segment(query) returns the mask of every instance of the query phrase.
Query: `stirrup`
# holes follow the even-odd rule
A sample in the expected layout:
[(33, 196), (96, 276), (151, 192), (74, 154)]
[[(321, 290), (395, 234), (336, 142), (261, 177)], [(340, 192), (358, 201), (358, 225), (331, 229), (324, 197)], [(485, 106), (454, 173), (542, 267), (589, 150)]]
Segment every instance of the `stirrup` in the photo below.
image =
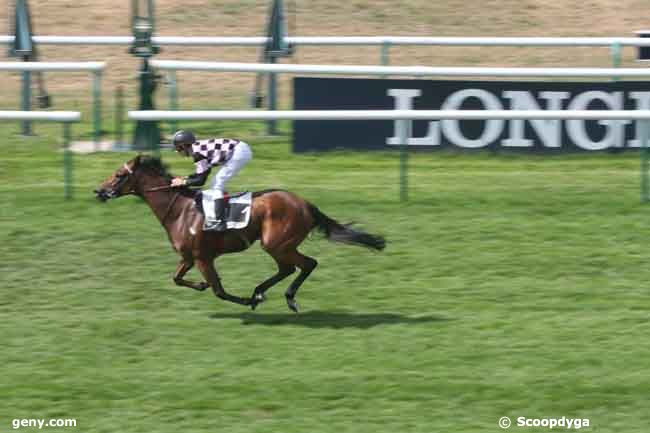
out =
[(203, 231), (213, 231), (220, 232), (225, 231), (226, 228), (215, 222), (211, 222), (209, 223), (205, 223), (203, 226)]
[(219, 221), (204, 222), (203, 227), (203, 231), (213, 231), (222, 232), (227, 230), (227, 225), (226, 221), (221, 220)]
[(223, 231), (227, 230), (227, 222), (224, 220), (219, 220), (215, 222), (215, 226), (217, 231)]

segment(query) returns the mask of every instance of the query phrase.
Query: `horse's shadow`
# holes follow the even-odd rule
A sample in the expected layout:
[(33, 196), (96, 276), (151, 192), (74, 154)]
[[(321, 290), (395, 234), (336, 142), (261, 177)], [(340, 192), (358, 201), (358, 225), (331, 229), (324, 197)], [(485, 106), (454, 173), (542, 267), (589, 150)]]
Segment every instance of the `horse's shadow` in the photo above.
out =
[(379, 325), (420, 324), (434, 322), (444, 322), (452, 319), (433, 315), (412, 317), (391, 313), (362, 313), (318, 311), (309, 311), (304, 313), (273, 313), (269, 314), (248, 312), (236, 313), (215, 313), (210, 315), (210, 319), (238, 319), (244, 325), (285, 326), (301, 326), (311, 328), (327, 328), (338, 329), (349, 328), (368, 329)]

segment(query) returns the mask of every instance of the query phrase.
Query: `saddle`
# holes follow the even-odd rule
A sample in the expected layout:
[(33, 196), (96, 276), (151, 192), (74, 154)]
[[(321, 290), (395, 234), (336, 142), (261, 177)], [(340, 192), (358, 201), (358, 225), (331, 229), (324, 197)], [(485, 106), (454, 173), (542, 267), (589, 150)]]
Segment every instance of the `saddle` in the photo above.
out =
[[(203, 231), (220, 231), (245, 228), (250, 223), (250, 214), (252, 199), (252, 192), (241, 192), (230, 195), (211, 191), (199, 191), (195, 196), (195, 203), (196, 207), (204, 216)], [(223, 218), (219, 221), (219, 214)]]

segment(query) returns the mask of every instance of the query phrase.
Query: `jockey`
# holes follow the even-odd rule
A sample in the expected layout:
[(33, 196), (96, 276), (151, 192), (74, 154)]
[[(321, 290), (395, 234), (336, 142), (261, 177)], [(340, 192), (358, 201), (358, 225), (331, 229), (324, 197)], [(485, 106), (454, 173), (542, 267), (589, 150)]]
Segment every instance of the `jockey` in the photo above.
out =
[(213, 215), (210, 209), (204, 209), (208, 221), (217, 221), (216, 230), (225, 230), (225, 200), (221, 199), (225, 194), (226, 183), (242, 169), (252, 158), (251, 149), (247, 143), (235, 139), (221, 138), (215, 138), (197, 141), (192, 132), (182, 130), (175, 133), (173, 140), (174, 149), (182, 155), (192, 157), (195, 164), (195, 173), (186, 177), (177, 177), (172, 179), (171, 186), (200, 186), (205, 184), (212, 168), (220, 165), (221, 167), (212, 180), (207, 191), (211, 192), (213, 197), (218, 199), (215, 203)]

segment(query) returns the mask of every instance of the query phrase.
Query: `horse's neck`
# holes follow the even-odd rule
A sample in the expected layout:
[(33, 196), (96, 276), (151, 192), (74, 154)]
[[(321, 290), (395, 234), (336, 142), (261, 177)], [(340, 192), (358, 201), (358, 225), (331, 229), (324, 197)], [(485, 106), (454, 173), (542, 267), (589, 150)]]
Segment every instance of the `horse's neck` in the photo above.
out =
[(165, 226), (177, 218), (178, 213), (176, 210), (184, 202), (183, 197), (179, 197), (180, 192), (176, 190), (167, 190), (150, 191), (151, 189), (161, 187), (167, 185), (165, 181), (154, 179), (147, 179), (143, 184), (143, 190), (141, 195), (163, 226)]

